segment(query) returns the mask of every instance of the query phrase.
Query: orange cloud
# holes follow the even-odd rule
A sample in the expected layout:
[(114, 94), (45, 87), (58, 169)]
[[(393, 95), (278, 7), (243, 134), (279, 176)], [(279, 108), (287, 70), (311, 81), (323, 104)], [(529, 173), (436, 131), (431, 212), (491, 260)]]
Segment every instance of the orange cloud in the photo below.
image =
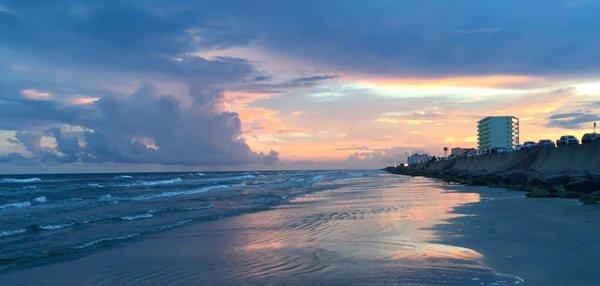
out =
[(74, 98), (69, 98), (65, 100), (70, 104), (75, 105), (85, 105), (90, 104), (94, 102), (98, 101), (99, 98), (95, 97), (78, 97)]
[(26, 98), (34, 100), (49, 100), (52, 98), (52, 94), (50, 92), (42, 91), (34, 89), (24, 89), (22, 90), (21, 91), (21, 95)]
[(386, 87), (405, 86), (448, 87), (473, 87), (490, 88), (507, 87), (524, 86), (543, 83), (547, 80), (541, 78), (523, 75), (494, 75), (472, 76), (465, 76), (430, 78), (404, 77), (376, 77), (368, 76), (346, 75), (342, 77), (345, 80), (353, 82), (361, 82), (378, 86)]

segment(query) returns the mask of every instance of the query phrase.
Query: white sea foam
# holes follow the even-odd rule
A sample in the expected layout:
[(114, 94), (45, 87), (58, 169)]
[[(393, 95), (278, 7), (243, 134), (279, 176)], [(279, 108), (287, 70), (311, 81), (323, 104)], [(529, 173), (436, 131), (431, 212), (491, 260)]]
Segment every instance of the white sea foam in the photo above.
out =
[(128, 175), (123, 175), (115, 177), (115, 179), (129, 179), (133, 178), (132, 176)]
[(0, 205), (0, 209), (17, 208), (27, 207), (31, 206), (31, 203), (28, 201), (24, 201), (26, 202), (19, 202), (11, 203)]
[(180, 178), (178, 177), (176, 178), (164, 180), (152, 181), (143, 181), (139, 183), (139, 185), (144, 186), (150, 186), (161, 185), (178, 183), (184, 181)]
[(87, 185), (90, 187), (101, 188), (105, 187), (103, 185), (96, 183), (91, 183)]
[(116, 202), (119, 201), (142, 201), (176, 196), (187, 195), (191, 195), (205, 192), (216, 189), (227, 188), (231, 186), (227, 185), (217, 185), (215, 186), (210, 186), (198, 189), (165, 192), (152, 194), (143, 195), (127, 197), (120, 197), (108, 195), (101, 196), (99, 199), (102, 201)]
[(126, 200), (137, 201), (148, 200), (152, 199), (168, 197), (186, 195), (191, 195), (206, 192), (214, 189), (225, 188), (231, 187), (228, 185), (219, 185), (215, 186), (211, 186), (198, 189), (187, 190), (181, 191), (175, 191), (153, 194), (137, 196), (130, 197), (125, 199)]
[(6, 178), (2, 179), (2, 182), (7, 183), (30, 183), (41, 182), (41, 179), (36, 177), (32, 178), (26, 178), (22, 179), (18, 178)]
[(178, 177), (175, 178), (163, 180), (145, 181), (139, 181), (131, 183), (125, 184), (119, 184), (115, 186), (124, 187), (134, 187), (143, 186), (147, 187), (151, 186), (166, 185), (178, 183), (183, 181), (183, 179), (182, 179)]
[(74, 225), (74, 223), (70, 223), (66, 224), (62, 224), (50, 225), (41, 226), (38, 228), (45, 230), (56, 230), (66, 228), (66, 227), (70, 227)]
[(192, 220), (185, 220), (175, 223), (176, 224), (167, 225), (160, 227), (160, 230), (165, 230), (179, 226), (192, 222)]
[(142, 213), (144, 214), (132, 215), (128, 216), (124, 216), (120, 217), (121, 219), (129, 221), (141, 219), (144, 219), (153, 217), (153, 214), (151, 213)]
[(318, 176), (314, 176), (312, 179), (313, 181), (317, 181), (322, 179), (325, 177), (322, 175), (316, 175)]
[(18, 229), (16, 230), (0, 231), (0, 237), (6, 237), (15, 235), (20, 234), (26, 233), (27, 230), (25, 229)]
[(88, 242), (78, 246), (74, 247), (76, 249), (81, 249), (88, 248), (97, 244), (104, 242), (119, 240), (121, 240), (131, 238), (140, 235), (140, 233), (135, 233), (131, 234), (114, 237), (111, 237), (103, 238)]
[(200, 172), (198, 173), (194, 174), (197, 176), (204, 176), (205, 174)]
[(39, 203), (43, 203), (47, 201), (47, 198), (45, 196), (41, 196), (36, 198), (32, 201)]
[(231, 177), (231, 179), (253, 179), (257, 177), (254, 175), (245, 175), (241, 176)]
[(116, 202), (120, 199), (118, 197), (114, 197), (108, 194), (107, 195), (101, 196), (99, 199), (100, 201), (112, 203), (118, 203)]
[(240, 175), (242, 176), (238, 176), (226, 177), (210, 179), (212, 181), (216, 181), (233, 180), (238, 180), (253, 179), (257, 177), (254, 175)]

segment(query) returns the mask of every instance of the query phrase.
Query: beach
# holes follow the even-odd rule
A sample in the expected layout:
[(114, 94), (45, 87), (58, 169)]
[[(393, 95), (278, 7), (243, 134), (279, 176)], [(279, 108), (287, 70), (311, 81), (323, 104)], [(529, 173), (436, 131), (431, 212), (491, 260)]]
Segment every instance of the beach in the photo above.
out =
[(421, 177), (400, 176), (377, 172), (362, 179), (356, 187), (349, 185), (307, 194), (266, 210), (197, 223), (126, 241), (94, 252), (0, 274), (0, 284), (6, 285), (46, 284), (51, 285), (89, 284), (108, 285), (162, 285), (167, 284), (190, 285), (487, 285), (595, 285), (597, 269), (595, 262), (600, 250), (596, 242), (600, 229), (600, 207), (583, 205), (575, 200), (525, 199), (523, 193), (485, 187), (469, 187)]

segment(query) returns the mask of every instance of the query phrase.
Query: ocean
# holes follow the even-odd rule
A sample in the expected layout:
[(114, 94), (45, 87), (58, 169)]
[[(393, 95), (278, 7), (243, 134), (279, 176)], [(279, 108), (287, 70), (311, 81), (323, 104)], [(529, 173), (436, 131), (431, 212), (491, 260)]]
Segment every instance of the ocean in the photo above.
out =
[(146, 236), (202, 221), (212, 220), (265, 209), (317, 191), (352, 186), (356, 187), (363, 183), (373, 181), (360, 178), (380, 175), (378, 171), (259, 171), (253, 172), (205, 172), (157, 173), (79, 174), (35, 175), (0, 175), (0, 271), (8, 271), (28, 266), (42, 264), (111, 247), (130, 240), (142, 239)]

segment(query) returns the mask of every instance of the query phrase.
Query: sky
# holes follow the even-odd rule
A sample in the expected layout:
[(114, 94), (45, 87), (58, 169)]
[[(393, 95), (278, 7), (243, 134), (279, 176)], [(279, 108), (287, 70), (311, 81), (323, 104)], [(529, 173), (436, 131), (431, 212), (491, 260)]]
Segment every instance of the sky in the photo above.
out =
[(443, 147), (476, 147), (476, 120), (489, 115), (512, 115), (520, 118), (521, 141), (557, 138), (566, 134), (580, 135), (591, 131), (593, 121), (600, 121), (600, 16), (600, 2), (591, 0), (549, 1), (222, 1), (0, 1), (0, 173), (287, 169), (378, 168), (403, 162), (407, 153), (424, 152), (440, 155)]

